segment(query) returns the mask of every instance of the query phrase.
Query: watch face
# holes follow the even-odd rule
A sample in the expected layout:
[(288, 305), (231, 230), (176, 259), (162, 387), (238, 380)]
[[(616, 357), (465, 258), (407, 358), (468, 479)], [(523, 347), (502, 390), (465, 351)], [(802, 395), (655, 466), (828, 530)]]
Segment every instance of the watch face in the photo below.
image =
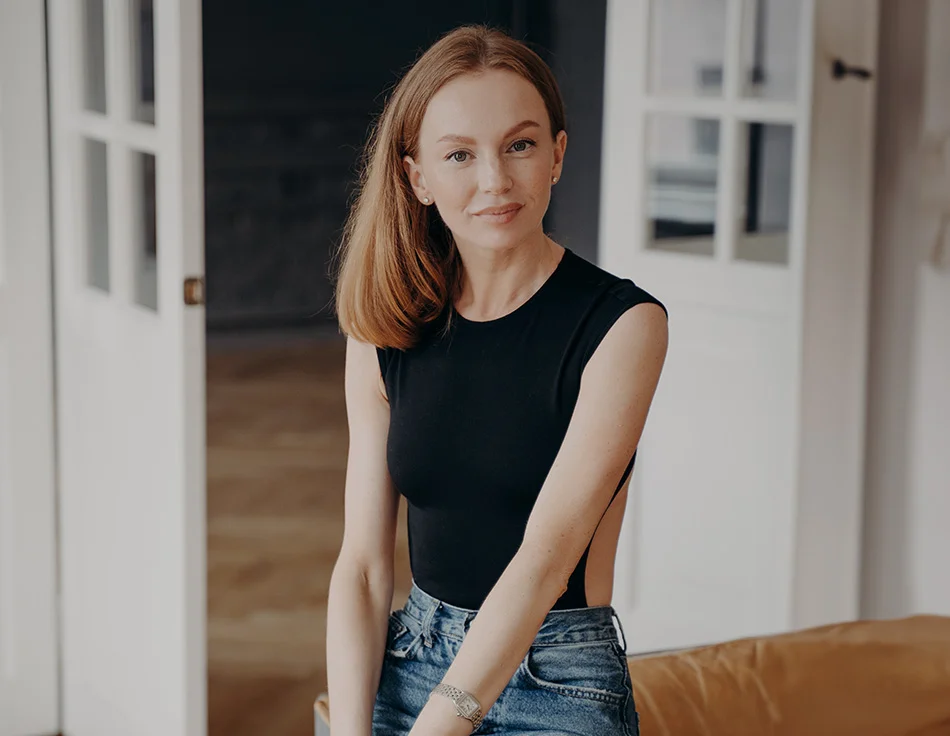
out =
[(458, 708), (465, 717), (473, 716), (478, 708), (478, 704), (471, 696), (464, 694), (459, 699), (457, 703)]

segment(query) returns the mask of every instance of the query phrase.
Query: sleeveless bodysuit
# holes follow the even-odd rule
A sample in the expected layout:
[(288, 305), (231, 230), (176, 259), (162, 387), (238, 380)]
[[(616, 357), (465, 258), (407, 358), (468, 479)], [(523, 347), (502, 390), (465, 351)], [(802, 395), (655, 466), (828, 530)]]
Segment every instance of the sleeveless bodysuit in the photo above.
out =
[[(454, 311), (449, 333), (443, 336), (441, 326), (428, 329), (416, 346), (407, 350), (377, 348), (377, 354), (391, 409), (386, 461), (395, 486), (407, 500), (410, 565), (414, 581), (429, 594), (457, 607), (478, 609), (520, 546), (531, 510), (563, 440), (578, 396), (583, 368), (611, 326), (627, 309), (644, 302), (663, 304), (629, 280), (618, 278), (566, 248), (554, 272), (527, 301), (508, 315), (485, 322), (472, 322)], [(585, 576), (589, 544), (553, 609), (586, 607)], [(635, 452), (614, 494), (622, 488), (634, 465)]]

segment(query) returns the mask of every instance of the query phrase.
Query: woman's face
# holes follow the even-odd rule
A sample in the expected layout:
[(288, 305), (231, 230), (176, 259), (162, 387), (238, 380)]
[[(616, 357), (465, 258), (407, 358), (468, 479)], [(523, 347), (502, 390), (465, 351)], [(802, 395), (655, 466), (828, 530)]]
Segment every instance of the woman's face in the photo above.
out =
[(417, 159), (406, 156), (403, 162), (416, 195), (422, 203), (427, 196), (431, 207), (433, 202), (458, 243), (496, 249), (510, 248), (541, 231), (542, 219), (549, 205), (552, 179), (560, 176), (567, 135), (561, 130), (553, 140), (547, 109), (535, 86), (517, 74), (501, 69), (460, 76), (443, 86), (429, 102), (420, 129)]

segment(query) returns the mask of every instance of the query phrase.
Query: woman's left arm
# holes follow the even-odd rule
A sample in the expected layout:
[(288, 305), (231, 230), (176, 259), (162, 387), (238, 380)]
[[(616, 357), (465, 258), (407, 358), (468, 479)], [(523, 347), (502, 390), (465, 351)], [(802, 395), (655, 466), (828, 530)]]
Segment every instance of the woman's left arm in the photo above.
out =
[[(593, 535), (639, 442), (666, 355), (668, 340), (667, 319), (661, 307), (647, 302), (628, 309), (613, 324), (592, 355), (583, 372), (579, 393), (566, 435), (534, 505), (519, 550), (486, 597), (443, 681), (475, 695), (486, 714), (509, 682), (533, 642), (547, 614), (566, 589), (569, 578)], [(409, 736), (451, 736), (471, 733), (471, 723), (457, 715), (450, 699), (438, 696), (429, 699), (412, 728)]]

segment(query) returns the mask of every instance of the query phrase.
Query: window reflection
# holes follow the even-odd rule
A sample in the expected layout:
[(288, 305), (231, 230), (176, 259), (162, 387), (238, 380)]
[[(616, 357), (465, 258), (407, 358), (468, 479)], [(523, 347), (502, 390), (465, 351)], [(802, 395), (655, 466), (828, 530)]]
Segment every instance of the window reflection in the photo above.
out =
[(720, 123), (716, 120), (664, 114), (650, 116), (648, 123), (648, 210), (652, 230), (648, 234), (647, 247), (652, 249), (709, 256), (713, 255), (718, 191), (718, 167)]

